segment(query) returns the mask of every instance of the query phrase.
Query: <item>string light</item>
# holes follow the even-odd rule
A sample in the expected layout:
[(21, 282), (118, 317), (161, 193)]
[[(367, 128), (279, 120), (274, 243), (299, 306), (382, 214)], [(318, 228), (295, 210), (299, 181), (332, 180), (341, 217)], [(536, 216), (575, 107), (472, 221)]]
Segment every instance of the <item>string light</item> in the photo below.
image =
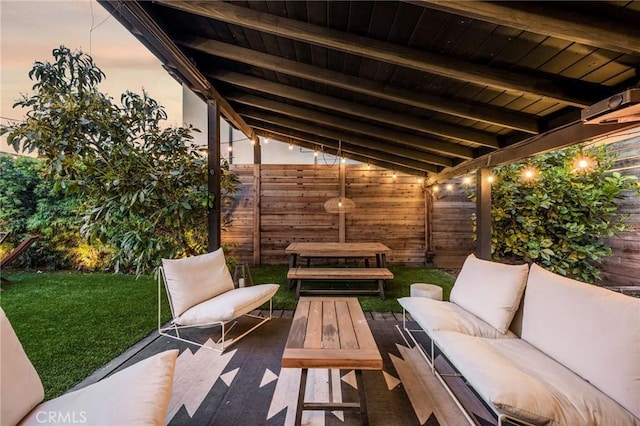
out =
[(398, 178), (397, 177), (397, 173), (394, 171), (393, 170), (392, 177), (394, 179)]
[(227, 152), (232, 152), (233, 149), (231, 145), (229, 145), (227, 149), (229, 151)]
[(529, 165), (522, 170), (522, 179), (526, 182), (530, 182), (534, 181), (537, 177), (538, 173), (536, 169), (532, 166)]
[(255, 138), (252, 138), (251, 140), (251, 144), (254, 145), (256, 145), (256, 141)]
[(432, 188), (433, 192), (437, 193), (440, 190), (439, 185), (434, 185)]
[(452, 191), (454, 187), (453, 184), (450, 183), (446, 185), (446, 190), (451, 192)]
[(471, 178), (467, 176), (463, 178), (463, 184), (468, 186), (471, 182)]
[(318, 151), (316, 150), (315, 149), (313, 153), (314, 157), (317, 157), (318, 155)]
[(264, 143), (267, 144), (269, 143), (270, 139), (269, 138), (265, 138)]
[(293, 144), (289, 144), (288, 148), (289, 146), (289, 150), (293, 150)]
[(490, 184), (494, 183), (495, 181), (495, 176), (493, 175), (489, 175), (487, 178), (487, 182)]
[(423, 179), (424, 178), (421, 177), (417, 178), (417, 182), (418, 184), (422, 184), (423, 183)]
[(572, 167), (573, 171), (577, 173), (586, 173), (592, 170), (597, 164), (595, 160), (590, 156), (582, 153), (574, 159)]
[(346, 158), (342, 157), (341, 159), (341, 163), (345, 164), (346, 162)]

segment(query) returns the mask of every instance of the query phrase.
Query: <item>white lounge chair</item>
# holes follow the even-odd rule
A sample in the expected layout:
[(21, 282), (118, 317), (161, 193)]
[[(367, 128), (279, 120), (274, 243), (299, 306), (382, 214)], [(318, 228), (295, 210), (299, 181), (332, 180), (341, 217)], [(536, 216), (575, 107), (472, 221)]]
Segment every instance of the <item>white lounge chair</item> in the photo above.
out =
[(160, 425), (164, 424), (172, 389), (177, 350), (166, 351), (136, 363), (107, 378), (79, 390), (67, 393), (57, 398), (44, 402), (44, 389), (37, 372), (31, 363), (3, 310), (0, 309), (0, 424), (4, 426), (24, 425), (65, 424), (112, 425), (116, 426), (137, 424)]
[[(201, 255), (179, 259), (163, 259), (158, 275), (158, 330), (161, 335), (222, 352), (248, 334), (271, 319), (272, 307), (272, 299), (280, 286), (276, 284), (263, 284), (246, 287), (235, 288), (231, 275), (227, 266), (222, 248), (213, 252)], [(221, 337), (214, 347), (186, 338), (180, 331), (186, 328), (221, 326)], [(242, 316), (257, 318), (259, 322), (247, 331), (232, 339), (227, 339), (226, 335), (232, 326), (226, 328), (226, 324)], [(162, 317), (161, 306), (162, 286), (161, 280), (164, 284), (173, 318), (167, 326), (161, 325)], [(269, 316), (252, 315), (250, 312), (269, 302)]]

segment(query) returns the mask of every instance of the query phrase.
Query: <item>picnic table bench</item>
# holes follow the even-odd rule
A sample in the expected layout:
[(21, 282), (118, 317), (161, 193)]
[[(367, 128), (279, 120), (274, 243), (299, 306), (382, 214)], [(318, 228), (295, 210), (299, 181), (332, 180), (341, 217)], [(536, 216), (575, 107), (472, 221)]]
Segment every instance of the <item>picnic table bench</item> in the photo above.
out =
[(379, 294), (382, 300), (384, 300), (384, 288), (386, 280), (393, 279), (393, 274), (388, 268), (311, 268), (295, 267), (288, 270), (287, 279), (296, 281), (296, 296), (299, 297), (301, 293), (308, 294), (326, 294), (328, 291), (324, 289), (311, 289), (301, 290), (302, 281), (307, 280), (330, 281), (361, 281), (372, 280), (377, 282), (377, 289), (347, 289), (331, 290), (337, 292), (355, 294)]

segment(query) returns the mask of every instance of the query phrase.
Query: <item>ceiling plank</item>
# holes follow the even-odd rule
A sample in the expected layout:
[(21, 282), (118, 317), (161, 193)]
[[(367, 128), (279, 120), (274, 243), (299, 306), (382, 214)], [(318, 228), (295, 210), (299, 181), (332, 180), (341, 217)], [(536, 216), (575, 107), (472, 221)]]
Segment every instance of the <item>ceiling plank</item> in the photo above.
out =
[(208, 80), (174, 43), (171, 39), (146, 12), (138, 2), (119, 0), (98, 0), (113, 16), (118, 16), (127, 23), (132, 33), (139, 34), (138, 38), (154, 53), (167, 68), (170, 73), (178, 77), (182, 84), (187, 85), (194, 93), (198, 93), (206, 99), (212, 99), (218, 102), (222, 113), (232, 124), (250, 139), (254, 138), (253, 131), (233, 109), (229, 104), (215, 89)]
[[(443, 113), (529, 133), (537, 134), (539, 129), (536, 118), (527, 114), (509, 111), (491, 106), (458, 101), (424, 93), (418, 93), (392, 86), (299, 62), (241, 47), (235, 45), (195, 36), (181, 38), (177, 43), (183, 46), (208, 54), (259, 67), (351, 91), (415, 107)], [(446, 130), (450, 133), (442, 136), (460, 138), (457, 127), (443, 125), (442, 132)], [(482, 140), (474, 141), (484, 145), (492, 137), (486, 133)], [(494, 137), (493, 143), (497, 143)], [(470, 136), (465, 134), (465, 138)]]
[(637, 127), (638, 124), (633, 122), (613, 125), (591, 125), (578, 121), (571, 124), (545, 133), (514, 144), (494, 152), (463, 163), (450, 169), (446, 169), (430, 178), (429, 184), (445, 181), (481, 168), (489, 168), (521, 160), (525, 158), (603, 137)]
[[(217, 71), (207, 74), (215, 79), (238, 86), (285, 98), (339, 112), (392, 125), (398, 127), (410, 129), (425, 133), (431, 133), (431, 123), (427, 123), (425, 120), (377, 108), (370, 107), (347, 101), (338, 100), (330, 97), (257, 78), (238, 73), (226, 71)], [(450, 155), (462, 157), (467, 156), (467, 148), (452, 144), (448, 149)]]
[(602, 16), (592, 17), (575, 11), (570, 14), (565, 13), (557, 8), (538, 2), (519, 2), (515, 3), (507, 2), (465, 1), (435, 0), (415, 0), (410, 3), (489, 22), (496, 24), (579, 43), (591, 46), (634, 55), (640, 55), (640, 32), (637, 26), (630, 26), (623, 23), (604, 20)]
[(338, 156), (346, 154), (348, 158), (359, 162), (372, 164), (391, 170), (399, 171), (410, 174), (424, 176), (436, 172), (439, 168), (430, 164), (421, 163), (414, 161), (408, 166), (403, 158), (394, 162), (394, 157), (378, 153), (372, 150), (365, 155), (349, 151), (349, 144), (340, 144), (336, 141), (331, 140), (315, 135), (299, 132), (292, 132), (283, 129), (273, 124), (256, 121), (250, 122), (258, 135), (294, 145), (324, 152)]
[(454, 164), (452, 159), (429, 153), (382, 142), (380, 141), (361, 137), (351, 134), (291, 119), (286, 117), (271, 113), (247, 108), (240, 108), (240, 114), (245, 118), (251, 118), (265, 122), (276, 124), (285, 128), (296, 130), (329, 138), (345, 142), (351, 144), (356, 153), (362, 154), (363, 150), (375, 150), (385, 154), (390, 154), (396, 157), (402, 157), (410, 161), (417, 160), (423, 163), (429, 163), (450, 168)]
[[(300, 41), (323, 47), (422, 71), (483, 86), (488, 86), (501, 91), (507, 90), (517, 95), (524, 94), (538, 98), (545, 98), (581, 108), (589, 105), (594, 101), (567, 93), (564, 86), (547, 79), (529, 76), (493, 67), (486, 66), (446, 56), (381, 41), (265, 13), (223, 2), (187, 1), (157, 0), (156, 3), (201, 16), (275, 35)], [(586, 90), (576, 93), (590, 93)]]
[[(466, 159), (473, 159), (473, 149), (465, 147), (467, 154), (463, 155), (451, 152), (451, 143), (429, 139), (414, 135), (392, 130), (382, 127), (359, 122), (333, 115), (323, 113), (252, 95), (239, 92), (226, 96), (228, 100), (246, 105), (281, 114), (291, 117), (316, 123), (346, 131), (354, 132), (414, 148), (421, 150), (425, 150)], [(458, 146), (456, 152), (461, 151)]]

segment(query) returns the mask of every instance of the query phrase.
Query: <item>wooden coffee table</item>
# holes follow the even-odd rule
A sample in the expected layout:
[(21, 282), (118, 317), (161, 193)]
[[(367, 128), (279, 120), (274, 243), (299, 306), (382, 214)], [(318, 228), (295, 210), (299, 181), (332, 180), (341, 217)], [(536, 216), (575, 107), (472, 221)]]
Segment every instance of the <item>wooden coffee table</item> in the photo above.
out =
[[(382, 359), (357, 298), (341, 297), (300, 297), (282, 358), (282, 368), (301, 368), (302, 370), (295, 424), (300, 426), (303, 410), (321, 410), (325, 411), (342, 410), (356, 410), (360, 412), (363, 425), (368, 425), (367, 410), (362, 370), (382, 370)], [(308, 368), (345, 369), (355, 369), (359, 398), (359, 402), (328, 403), (324, 402), (305, 402), (304, 400)]]

